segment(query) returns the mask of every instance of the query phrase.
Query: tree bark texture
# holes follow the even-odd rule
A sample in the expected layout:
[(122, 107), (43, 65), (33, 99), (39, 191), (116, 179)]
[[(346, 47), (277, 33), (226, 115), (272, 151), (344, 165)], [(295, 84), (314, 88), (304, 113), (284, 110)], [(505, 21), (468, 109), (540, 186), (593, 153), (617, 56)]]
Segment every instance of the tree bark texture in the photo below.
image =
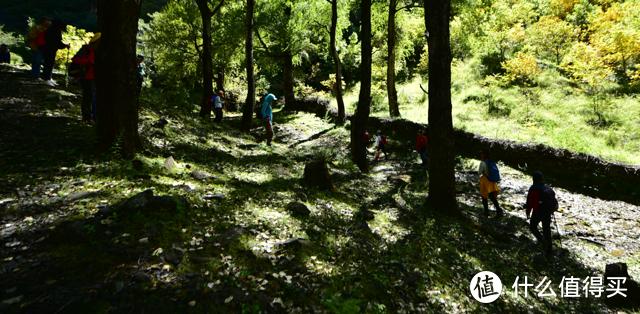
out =
[(244, 131), (248, 132), (250, 129), (253, 113), (253, 109), (255, 105), (255, 81), (253, 59), (253, 28), (254, 24), (253, 17), (255, 1), (253, 0), (247, 0), (246, 10), (246, 21), (245, 19), (246, 32), (245, 53), (247, 77), (247, 97), (243, 109), (243, 114), (241, 128)]
[(334, 60), (334, 64), (336, 77), (335, 81), (335, 94), (337, 102), (338, 108), (338, 123), (343, 124), (345, 117), (345, 109), (343, 97), (342, 84), (341, 62), (340, 57), (337, 51), (336, 45), (336, 41), (337, 15), (337, 0), (331, 0), (332, 11), (330, 31), (330, 48), (332, 56)]
[(205, 103), (213, 94), (213, 77), (212, 48), (211, 19), (220, 9), (224, 2), (224, 0), (220, 2), (216, 8), (212, 11), (209, 7), (209, 0), (195, 0), (201, 14), (203, 26), (203, 31), (202, 35), (203, 39), (202, 52), (203, 74), (203, 95), (201, 103), (201, 107), (200, 116), (205, 116), (210, 115), (211, 108)]
[(395, 85), (395, 73), (396, 51), (396, 24), (395, 20), (396, 12), (397, 0), (390, 0), (389, 8), (388, 27), (388, 48), (387, 71), (387, 86), (389, 109), (390, 117), (399, 117), (400, 115), (397, 100), (397, 91)]
[(211, 32), (211, 19), (212, 15), (208, 5), (208, 0), (195, 0), (201, 14), (203, 29), (202, 35), (203, 39), (202, 52), (202, 60), (203, 67), (202, 71), (203, 79), (203, 93), (201, 103), (201, 107), (200, 116), (203, 117), (210, 115), (211, 111), (210, 107), (206, 103), (213, 93), (213, 85), (212, 87), (213, 79), (212, 69), (211, 48), (212, 37)]
[(371, 34), (371, 0), (361, 0), (361, 14), (362, 18), (361, 33), (361, 86), (358, 103), (354, 119), (352, 123), (351, 134), (351, 151), (354, 162), (363, 173), (369, 173), (368, 160), (367, 162), (364, 139), (364, 129), (370, 114), (371, 92), (371, 71), (372, 57)]
[(214, 93), (218, 91), (225, 91), (225, 85), (224, 87), (225, 77), (225, 68), (222, 66), (218, 66), (217, 71), (217, 75), (215, 78), (216, 86), (216, 90), (214, 90)]
[(451, 60), (449, 23), (450, 11), (450, 0), (425, 0), (425, 22), (428, 40), (429, 66), (429, 145), (431, 152), (429, 195), (427, 203), (429, 207), (440, 210), (444, 213), (451, 216), (460, 217), (460, 213), (455, 194), (454, 144), (452, 118), (451, 87), (451, 70), (450, 66)]
[(98, 31), (102, 33), (100, 44), (96, 51), (95, 76), (97, 103), (98, 133), (103, 147), (110, 147), (118, 137), (122, 136), (124, 154), (130, 156), (139, 151), (142, 147), (138, 131), (138, 118), (139, 102), (137, 90), (136, 39), (138, 28), (138, 20), (141, 7), (141, 1), (121, 0), (99, 0), (98, 5)]
[(295, 98), (294, 88), (293, 73), (293, 57), (291, 53), (287, 51), (284, 56), (283, 60), (284, 74), (284, 82), (283, 80), (284, 90), (285, 106), (282, 110), (297, 110), (297, 106)]

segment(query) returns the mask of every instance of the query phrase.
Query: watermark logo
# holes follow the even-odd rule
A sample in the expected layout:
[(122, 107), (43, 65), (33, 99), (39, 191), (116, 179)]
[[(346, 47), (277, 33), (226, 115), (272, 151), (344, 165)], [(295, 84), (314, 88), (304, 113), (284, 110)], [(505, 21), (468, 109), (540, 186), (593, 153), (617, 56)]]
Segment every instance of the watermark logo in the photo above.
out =
[(482, 271), (474, 276), (471, 281), (470, 288), (472, 294), (475, 299), (480, 302), (485, 303), (490, 303), (494, 301), (501, 295), (502, 291), (502, 284), (500, 279), (497, 275), (492, 272), (486, 271)]

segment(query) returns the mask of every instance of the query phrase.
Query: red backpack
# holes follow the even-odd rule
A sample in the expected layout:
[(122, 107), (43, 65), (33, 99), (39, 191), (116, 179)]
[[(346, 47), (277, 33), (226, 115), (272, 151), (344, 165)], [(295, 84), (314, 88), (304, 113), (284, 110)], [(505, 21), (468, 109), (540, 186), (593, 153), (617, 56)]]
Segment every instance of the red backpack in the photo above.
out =
[(213, 107), (213, 105), (212, 101), (216, 101), (215, 100), (216, 95), (214, 93), (212, 96), (207, 99), (206, 104), (207, 106), (212, 107)]
[(385, 135), (381, 135), (381, 143), (382, 145), (386, 145), (387, 143), (387, 139)]

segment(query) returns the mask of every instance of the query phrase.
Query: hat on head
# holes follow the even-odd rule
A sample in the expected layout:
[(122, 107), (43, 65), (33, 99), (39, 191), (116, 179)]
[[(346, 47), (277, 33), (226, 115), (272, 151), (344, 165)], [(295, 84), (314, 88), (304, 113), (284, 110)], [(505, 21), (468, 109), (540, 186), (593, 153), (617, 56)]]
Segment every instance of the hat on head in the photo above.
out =
[(487, 159), (489, 159), (491, 154), (490, 155), (490, 151), (488, 150), (481, 150), (480, 153), (484, 154)]
[(95, 33), (93, 37), (90, 41), (90, 43), (93, 43), (99, 40), (100, 40), (101, 36), (101, 34), (102, 33), (98, 32), (96, 33)]
[(533, 171), (532, 177), (534, 182), (538, 182), (543, 180), (543, 174), (539, 171), (535, 171), (534, 173)]
[(137, 59), (144, 59), (144, 56), (142, 54), (138, 54), (137, 57)]

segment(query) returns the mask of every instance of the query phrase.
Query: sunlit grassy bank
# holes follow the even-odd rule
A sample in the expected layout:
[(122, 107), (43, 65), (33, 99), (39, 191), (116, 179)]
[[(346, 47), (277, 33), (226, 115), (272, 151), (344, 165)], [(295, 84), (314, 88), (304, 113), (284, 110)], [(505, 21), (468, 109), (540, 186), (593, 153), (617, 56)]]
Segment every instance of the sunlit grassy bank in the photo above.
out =
[[(563, 77), (554, 69), (545, 69), (537, 79), (536, 87), (486, 87), (482, 85), (481, 65), (472, 62), (455, 62), (452, 71), (452, 85), (453, 119), (454, 127), (493, 138), (540, 143), (555, 147), (564, 148), (595, 155), (606, 159), (640, 165), (640, 103), (636, 95), (613, 95), (597, 99), (577, 90), (576, 86)], [(426, 80), (418, 76), (397, 85), (401, 115), (406, 119), (423, 123), (428, 123), (428, 98), (420, 87), (428, 88)], [(386, 90), (382, 89), (375, 91), (374, 102), (372, 106), (372, 116), (381, 117), (389, 117)], [(358, 86), (346, 93), (345, 102), (350, 112), (354, 111), (358, 93)], [(594, 106), (597, 101), (599, 117)], [(331, 105), (336, 106), (335, 98)]]

